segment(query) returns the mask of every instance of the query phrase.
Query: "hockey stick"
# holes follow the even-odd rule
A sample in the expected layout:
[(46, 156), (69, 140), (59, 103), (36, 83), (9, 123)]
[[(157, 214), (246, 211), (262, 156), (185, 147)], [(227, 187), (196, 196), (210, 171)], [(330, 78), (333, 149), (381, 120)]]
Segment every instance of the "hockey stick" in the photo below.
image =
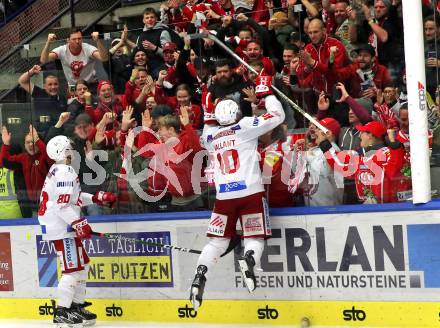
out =
[[(139, 239), (127, 237), (117, 234), (105, 233), (101, 233), (93, 231), (90, 233), (95, 236), (102, 237), (109, 239), (116, 239), (138, 243), (149, 246), (155, 246), (167, 249), (176, 250), (189, 253), (197, 254), (201, 254), (201, 251), (188, 248), (184, 248), (172, 245), (151, 242)], [(229, 245), (225, 252), (220, 256), (222, 257), (226, 255), (234, 249), (239, 244), (241, 240), (240, 236), (236, 235), (230, 240)]]
[(201, 254), (201, 251), (188, 248), (185, 248), (167, 244), (156, 243), (134, 238), (126, 237), (123, 236), (118, 234), (106, 233), (101, 233), (93, 231), (92, 230), (92, 235), (100, 237), (104, 237), (108, 239), (115, 239), (137, 243), (149, 246), (154, 246), (172, 250), (176, 250), (178, 251), (197, 254)]
[[(292, 106), (292, 108), (296, 110), (304, 116), (308, 120), (320, 129), (322, 132), (327, 133), (328, 129), (321, 124), (316, 119), (306, 112), (300, 107), (292, 100), (282, 92), (282, 91), (272, 84), (271, 86), (274, 91), (282, 98)], [(212, 40), (223, 49), (242, 64), (250, 71), (257, 75), (259, 75), (257, 71), (247, 63), (231, 49), (228, 47), (214, 35), (209, 33), (199, 34), (193, 36), (193, 38), (208, 38)]]

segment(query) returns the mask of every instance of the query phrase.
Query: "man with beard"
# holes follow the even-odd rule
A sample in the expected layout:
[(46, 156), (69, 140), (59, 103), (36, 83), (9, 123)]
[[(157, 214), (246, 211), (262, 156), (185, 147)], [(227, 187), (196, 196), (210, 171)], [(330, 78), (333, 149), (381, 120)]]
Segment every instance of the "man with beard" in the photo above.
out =
[(67, 111), (67, 99), (59, 94), (59, 82), (57, 77), (53, 75), (48, 75), (44, 78), (43, 89), (33, 84), (30, 79), (41, 72), (41, 67), (38, 65), (34, 65), (31, 69), (20, 76), (18, 82), (23, 89), (31, 95), (33, 104), (32, 109), (32, 123), (38, 133), (44, 136), (49, 128), (56, 123), (60, 114)]
[[(234, 73), (232, 65), (227, 59), (221, 59), (216, 62), (216, 73), (214, 77), (215, 82), (209, 87), (208, 92), (210, 94), (210, 98), (215, 103), (221, 100), (230, 99), (238, 103), (244, 116), (252, 116), (252, 108), (250, 102), (246, 101), (247, 95), (243, 91), (243, 89), (250, 86), (250, 83), (245, 82), (242, 77)], [(202, 96), (202, 100), (206, 98), (206, 96)]]
[(338, 0), (335, 6), (334, 13), (334, 17), (336, 25), (335, 31), (335, 35), (344, 45), (346, 49), (349, 56), (354, 48), (351, 43), (350, 36), (350, 26), (349, 17), (347, 9), (349, 5), (348, 0)]
[(401, 22), (397, 12), (397, 6), (390, 0), (374, 0), (374, 14), (372, 15), (370, 7), (364, 4), (362, 6), (362, 11), (365, 17), (362, 26), (353, 25), (352, 35), (354, 38), (350, 41), (360, 43), (369, 43), (374, 47), (380, 64), (387, 66), (392, 76), (396, 77), (400, 71), (403, 65), (402, 60), (405, 57), (400, 54), (401, 50), (399, 42), (399, 35), (401, 27)]
[(434, 96), (437, 86), (437, 71), (440, 66), (440, 43), (436, 42), (436, 38), (440, 37), (440, 21), (435, 19), (434, 20), (434, 16), (430, 16), (424, 19), (424, 27), (425, 45), (424, 47), (426, 64), (425, 62), (426, 79), (427, 89), (431, 96)]
[(358, 54), (357, 61), (345, 67), (340, 68), (336, 68), (333, 70), (339, 81), (344, 81), (348, 83), (350, 92), (354, 98), (366, 97), (371, 98), (376, 98), (376, 90), (385, 88), (387, 86), (392, 85), (392, 82), (390, 74), (387, 68), (376, 61), (375, 50), (370, 44), (364, 44), (357, 47)]

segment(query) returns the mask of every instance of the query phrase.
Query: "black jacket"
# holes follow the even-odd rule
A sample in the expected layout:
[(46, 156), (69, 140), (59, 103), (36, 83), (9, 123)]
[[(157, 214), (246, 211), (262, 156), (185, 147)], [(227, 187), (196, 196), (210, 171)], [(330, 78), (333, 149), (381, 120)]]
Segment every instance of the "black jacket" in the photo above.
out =
[(217, 82), (209, 87), (209, 92), (211, 92), (213, 102), (218, 98), (222, 100), (227, 99), (232, 99), (238, 103), (242, 112), (243, 116), (252, 116), (252, 110), (251, 103), (243, 99), (247, 97), (241, 89), (251, 86), (250, 82), (245, 82), (240, 75), (233, 74), (231, 78), (232, 79), (231, 83), (225, 86), (220, 86)]

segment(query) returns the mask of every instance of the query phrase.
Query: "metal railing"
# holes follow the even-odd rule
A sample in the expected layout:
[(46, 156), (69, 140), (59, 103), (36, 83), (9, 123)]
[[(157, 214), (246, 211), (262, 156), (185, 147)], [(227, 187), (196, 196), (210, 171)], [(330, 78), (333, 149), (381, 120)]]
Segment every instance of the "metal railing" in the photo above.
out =
[[(0, 58), (2, 59), (9, 56), (11, 54), (22, 44), (26, 42), (36, 32), (47, 26), (53, 19), (58, 17), (64, 10), (69, 8), (70, 4), (70, 0), (41, 0), (34, 3), (13, 20), (6, 24), (0, 31), (0, 38), (5, 41), (0, 44)], [(75, 0), (76, 3), (81, 0)]]
[[(4, 28), (0, 30), (0, 37), (4, 42), (0, 43), (0, 73), (7, 74), (22, 73), (38, 62), (40, 58), (27, 56), (22, 54), (23, 45), (28, 44), (33, 40), (39, 36), (48, 34), (48, 30), (59, 28), (62, 17), (70, 11), (71, 0), (39, 0), (13, 21), (9, 22)], [(110, 8), (115, 8), (119, 4), (121, 0), (72, 0), (74, 12), (100, 11), (105, 12)], [(0, 90), (0, 101), (11, 92), (11, 89)], [(67, 37), (67, 31), (60, 30), (57, 34), (59, 39)], [(28, 45), (27, 51), (37, 51), (37, 45)], [(90, 24), (95, 23), (103, 18), (101, 15), (98, 19), (91, 19)]]
[[(16, 2), (12, 1), (12, 3), (8, 0), (0, 0), (0, 27), (4, 25), (8, 22), (12, 20), (19, 15), (30, 6), (37, 0), (27, 0), (27, 2), (26, 3), (16, 4)], [(8, 2), (10, 2), (14, 8), (10, 8), (10, 6), (8, 6)]]

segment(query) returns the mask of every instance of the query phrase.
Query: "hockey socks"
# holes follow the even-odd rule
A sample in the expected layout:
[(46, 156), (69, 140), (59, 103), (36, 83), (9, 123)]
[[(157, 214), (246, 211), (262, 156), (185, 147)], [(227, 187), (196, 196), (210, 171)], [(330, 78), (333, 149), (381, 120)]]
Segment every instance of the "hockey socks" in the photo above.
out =
[(204, 289), (206, 281), (206, 279), (205, 275), (207, 271), (207, 267), (204, 265), (199, 265), (197, 268), (197, 272), (191, 286), (190, 300), (192, 304), (195, 311), (197, 311), (200, 306), (201, 306), (202, 302)]
[(255, 290), (256, 286), (256, 279), (254, 273), (254, 271), (255, 261), (253, 256), (254, 252), (253, 250), (250, 250), (246, 252), (244, 256), (239, 259), (238, 262), (242, 275), (244, 281), (247, 287), (249, 292), (251, 293)]

